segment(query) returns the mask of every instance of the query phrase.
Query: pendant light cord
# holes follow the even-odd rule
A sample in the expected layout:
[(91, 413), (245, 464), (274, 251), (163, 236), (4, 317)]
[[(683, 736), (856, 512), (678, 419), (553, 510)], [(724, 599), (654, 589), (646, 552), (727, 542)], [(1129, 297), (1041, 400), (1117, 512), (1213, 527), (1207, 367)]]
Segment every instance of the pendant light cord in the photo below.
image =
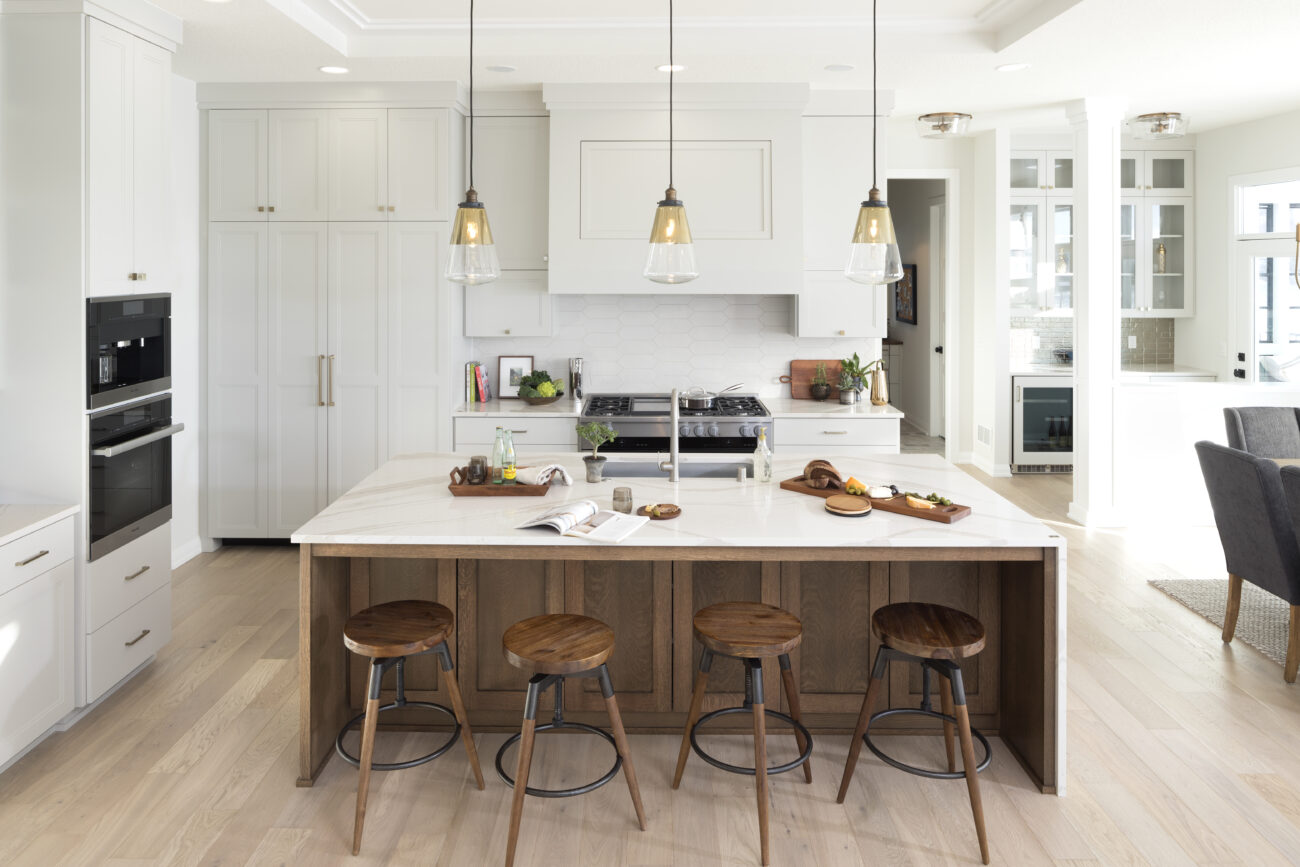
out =
[(469, 139), (469, 189), (474, 188), (474, 79), (474, 0), (470, 0), (469, 43), (469, 104), (470, 116)]
[(674, 145), (673, 115), (674, 111), (674, 79), (675, 75), (673, 13), (673, 0), (669, 0), (669, 24), (670, 46), (669, 69), (670, 83), (669, 118), (670, 145), (669, 188), (673, 189)]
[(877, 117), (878, 113), (877, 106), (877, 94), (878, 90), (877, 77), (877, 0), (873, 0), (872, 37), (872, 58), (873, 110), (873, 172), (872, 185), (873, 189), (877, 187)]

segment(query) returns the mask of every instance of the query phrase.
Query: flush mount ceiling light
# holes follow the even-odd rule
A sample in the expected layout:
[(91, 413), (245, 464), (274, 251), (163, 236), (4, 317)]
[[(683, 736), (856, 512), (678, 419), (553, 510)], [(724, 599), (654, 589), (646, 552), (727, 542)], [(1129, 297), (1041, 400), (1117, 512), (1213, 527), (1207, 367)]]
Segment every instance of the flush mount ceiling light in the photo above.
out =
[(668, 72), (672, 73), (684, 71), (688, 68), (682, 64), (664, 64), (656, 67), (657, 71), (662, 72)]
[[(339, 66), (330, 66), (328, 65), (319, 67), (319, 72), (337, 75), (346, 74), (350, 71), (347, 67)], [(225, 0), (209, 0), (209, 2), (225, 2)]]
[(925, 114), (918, 117), (915, 123), (916, 132), (923, 137), (937, 139), (951, 138), (963, 136), (967, 131), (972, 115), (958, 112), (939, 112)]
[(903, 271), (900, 253), (889, 209), (876, 184), (877, 148), (877, 41), (876, 16), (877, 0), (873, 0), (872, 9), (873, 38), (872, 42), (873, 132), (872, 164), (873, 174), (868, 200), (862, 202), (852, 239), (850, 254), (845, 270), (845, 276), (856, 282), (873, 285), (891, 283), (901, 279)]
[(686, 68), (673, 63), (673, 1), (669, 0), (669, 63), (659, 69), (669, 71), (669, 180), (664, 199), (658, 203), (651, 231), (648, 255), (643, 273), (645, 278), (657, 283), (674, 284), (689, 282), (699, 276), (695, 261), (694, 248), (683, 202), (677, 198), (677, 192), (673, 184), (673, 112), (674, 72)]
[(1141, 140), (1162, 140), (1182, 137), (1187, 131), (1187, 120), (1178, 112), (1158, 112), (1139, 115), (1135, 120), (1130, 123), (1130, 132), (1133, 138)]
[(825, 66), (824, 69), (831, 72), (849, 72), (855, 69), (855, 65), (840, 63), (833, 63)]
[(446, 276), (450, 281), (466, 285), (479, 285), (495, 281), (500, 275), (500, 267), (485, 207), (479, 200), (473, 182), (474, 148), (473, 72), (474, 0), (470, 0), (469, 55), (469, 155), (468, 168), (469, 182), (465, 201), (459, 204), (452, 230)]
[(995, 71), (1003, 73), (1010, 73), (1022, 71), (1031, 67), (1031, 64), (1027, 62), (1012, 62), (995, 67)]

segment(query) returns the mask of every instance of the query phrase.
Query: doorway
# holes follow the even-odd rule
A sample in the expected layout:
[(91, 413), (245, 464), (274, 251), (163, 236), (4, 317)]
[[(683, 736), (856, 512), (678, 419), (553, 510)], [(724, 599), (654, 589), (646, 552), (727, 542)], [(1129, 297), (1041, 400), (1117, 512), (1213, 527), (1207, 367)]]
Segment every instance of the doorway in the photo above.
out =
[(1233, 178), (1236, 228), (1232, 254), (1235, 326), (1241, 365), (1234, 370), (1236, 377), (1255, 382), (1300, 382), (1300, 279), (1297, 275), (1297, 257), (1300, 247), (1300, 169), (1291, 169)]

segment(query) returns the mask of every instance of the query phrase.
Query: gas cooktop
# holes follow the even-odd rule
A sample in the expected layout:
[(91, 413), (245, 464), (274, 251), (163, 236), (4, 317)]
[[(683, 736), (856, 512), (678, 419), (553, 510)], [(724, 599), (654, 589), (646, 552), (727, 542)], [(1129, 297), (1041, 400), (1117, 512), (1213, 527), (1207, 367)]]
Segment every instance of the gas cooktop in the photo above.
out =
[[(653, 418), (669, 416), (671, 410), (671, 396), (662, 394), (592, 394), (587, 400), (581, 413), (583, 417), (610, 417)], [(754, 395), (728, 395), (717, 396), (712, 409), (680, 409), (680, 417), (751, 418), (769, 418), (770, 413), (766, 406)]]

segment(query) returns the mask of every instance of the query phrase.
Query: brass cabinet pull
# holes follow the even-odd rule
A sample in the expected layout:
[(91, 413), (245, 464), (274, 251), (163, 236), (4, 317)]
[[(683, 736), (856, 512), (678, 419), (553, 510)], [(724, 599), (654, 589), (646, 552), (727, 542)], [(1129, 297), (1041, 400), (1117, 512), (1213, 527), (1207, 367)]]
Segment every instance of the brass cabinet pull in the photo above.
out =
[(25, 566), (49, 554), (49, 550), (41, 550), (36, 554), (23, 560), (17, 561), (15, 564), (16, 567), (20, 567)]
[(395, 212), (395, 206), (390, 205), (387, 207), (387, 211), (391, 212)]
[(151, 569), (148, 565), (144, 565), (139, 570), (132, 574), (123, 577), (125, 581), (129, 581), (139, 577)]
[(824, 430), (823, 433), (825, 435), (847, 435), (848, 431), (846, 430)]
[(127, 279), (131, 281), (135, 281), (139, 279), (139, 275), (135, 272), (130, 272)]
[(334, 366), (335, 355), (328, 355), (328, 399), (327, 406), (335, 406), (333, 392)]
[(317, 406), (326, 406), (323, 397), (323, 380), (322, 367), (325, 355), (318, 355), (317, 364)]
[(837, 332), (839, 336), (844, 336), (846, 335), (846, 331), (842, 329)]
[(386, 210), (384, 204), (383, 206), (382, 204), (377, 206), (377, 210), (380, 212), (384, 212)]
[(511, 333), (511, 329), (504, 329), (504, 334), (508, 335)]
[(276, 211), (275, 206), (268, 206), (267, 211), (273, 213)]
[(528, 434), (527, 428), (522, 430), (510, 430), (512, 436), (516, 434)]
[(136, 644), (145, 638), (152, 631), (149, 629), (144, 629), (136, 638), (125, 643), (125, 647), (130, 647)]
[(265, 206), (257, 206), (257, 211), (260, 212), (265, 212), (266, 210)]

